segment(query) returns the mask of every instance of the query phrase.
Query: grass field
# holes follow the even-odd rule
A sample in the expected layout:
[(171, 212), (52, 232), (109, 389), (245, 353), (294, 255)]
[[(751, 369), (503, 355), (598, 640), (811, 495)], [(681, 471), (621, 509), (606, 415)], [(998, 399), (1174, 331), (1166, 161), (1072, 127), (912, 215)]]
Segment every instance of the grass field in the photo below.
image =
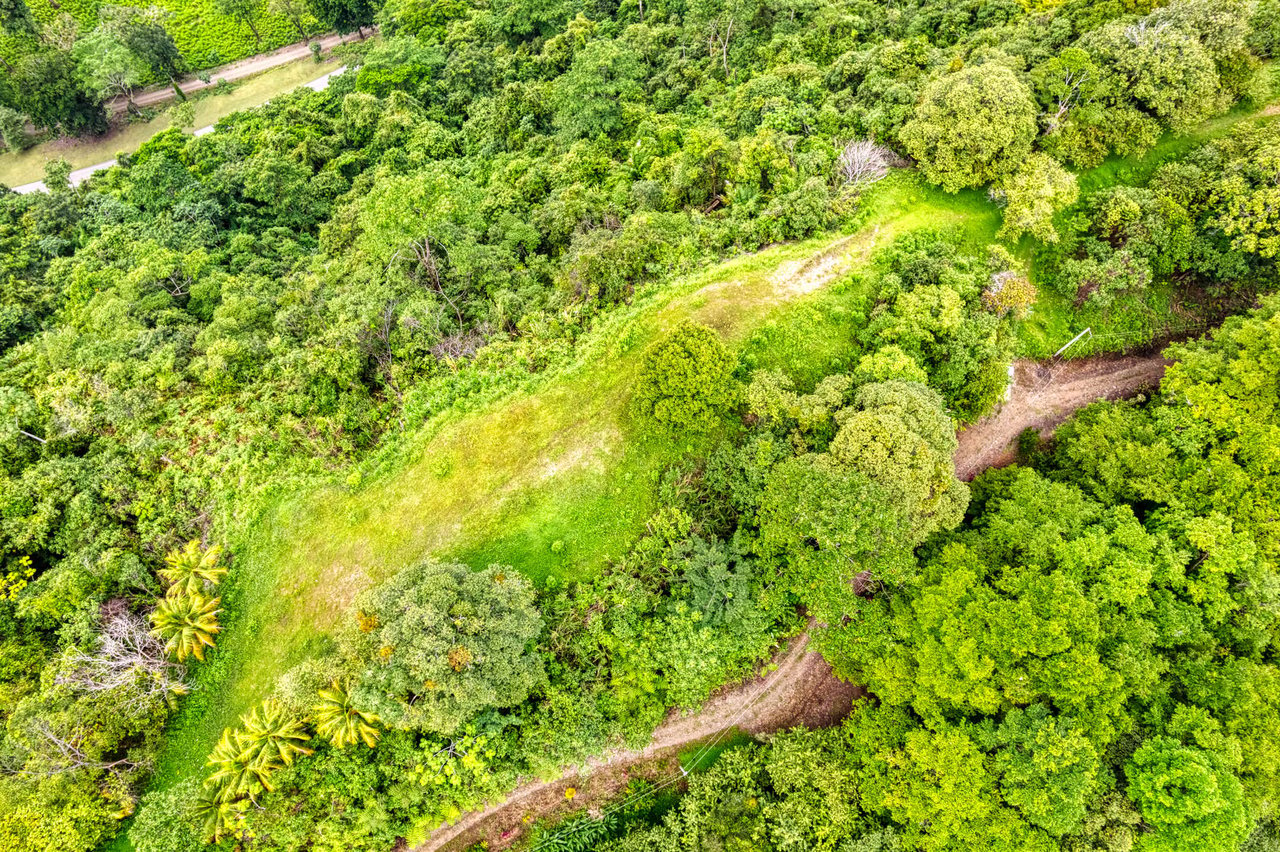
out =
[[(0, 183), (11, 187), (42, 180), (46, 162), (64, 158), (76, 169), (115, 159), (120, 152), (132, 152), (148, 139), (171, 126), (171, 110), (165, 110), (151, 120), (130, 123), (101, 137), (80, 139), (59, 139), (40, 144), (19, 154), (8, 152), (0, 154)], [(237, 111), (257, 106), (283, 93), (291, 91), (335, 69), (340, 63), (330, 58), (318, 64), (310, 59), (275, 68), (239, 82), (227, 94), (219, 94), (213, 89), (208, 89), (191, 98), (195, 108), (194, 128), (209, 126)]]
[[(846, 367), (856, 352), (852, 340), (866, 313), (864, 282), (858, 271), (873, 251), (904, 232), (926, 227), (956, 228), (974, 248), (992, 243), (1001, 215), (978, 190), (949, 195), (924, 185), (915, 173), (898, 173), (876, 187), (857, 232), (771, 247), (643, 291), (633, 304), (616, 309), (580, 340), (571, 357), (486, 404), (447, 411), (389, 441), (393, 446), (370, 457), (357, 474), (303, 493), (279, 498), (245, 523), (228, 543), (238, 562), (227, 592), (228, 628), (170, 729), (156, 784), (162, 787), (204, 772), (204, 761), (224, 727), (270, 692), (277, 677), (296, 662), (320, 650), (360, 590), (424, 555), (457, 559), (478, 568), (493, 562), (511, 564), (536, 581), (590, 574), (627, 551), (654, 505), (655, 485), (664, 467), (696, 446), (640, 434), (628, 413), (629, 396), (645, 347), (685, 317), (717, 328), (747, 368), (783, 367), (802, 382)], [(1067, 300), (1047, 292), (1021, 330), (1023, 355), (1053, 351), (1077, 331), (1080, 318)], [(1148, 158), (1111, 162), (1081, 177), (1093, 189), (1150, 167), (1184, 143), (1168, 139)], [(849, 258), (850, 270), (811, 290), (793, 285), (808, 260), (838, 250)], [(1154, 316), (1173, 313), (1172, 291), (1156, 287), (1147, 295)], [(1099, 329), (1099, 346), (1123, 349), (1123, 316), (1112, 329)], [(1216, 122), (1206, 133), (1220, 133), (1249, 115), (1243, 114)], [(1029, 259), (1032, 248), (1023, 243), (1018, 254)]]
[[(233, 613), (218, 650), (173, 725), (157, 780), (163, 787), (198, 772), (224, 726), (270, 691), (276, 678), (292, 664), (319, 650), (359, 590), (426, 554), (458, 559), (479, 568), (492, 562), (511, 564), (534, 579), (587, 575), (628, 550), (654, 506), (655, 484), (663, 468), (690, 449), (689, 443), (643, 436), (634, 428), (627, 408), (630, 392), (645, 346), (686, 317), (718, 329), (735, 349), (759, 363), (780, 359), (808, 362), (841, 333), (842, 319), (854, 323), (855, 275), (808, 295), (790, 291), (784, 272), (845, 238), (824, 237), (743, 256), (642, 294), (633, 305), (615, 311), (587, 336), (569, 362), (507, 398), (473, 413), (439, 415), (407, 439), (400, 466), (369, 477), (356, 489), (336, 484), (274, 503), (232, 545), (238, 564), (226, 602)], [(950, 196), (922, 187), (912, 175), (902, 174), (876, 193), (874, 224), (861, 229), (845, 246), (855, 266), (895, 235), (918, 227), (951, 224), (966, 228), (976, 242), (987, 243), (998, 224), (998, 214), (975, 193)], [(813, 327), (814, 312), (829, 317), (825, 331)]]

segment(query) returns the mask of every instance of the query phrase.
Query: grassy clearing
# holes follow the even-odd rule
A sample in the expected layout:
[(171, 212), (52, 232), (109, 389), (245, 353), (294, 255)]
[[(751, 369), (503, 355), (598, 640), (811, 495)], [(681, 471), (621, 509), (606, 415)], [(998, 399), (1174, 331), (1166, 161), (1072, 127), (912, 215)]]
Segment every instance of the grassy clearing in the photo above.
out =
[[(76, 169), (115, 159), (122, 152), (132, 152), (148, 139), (171, 126), (171, 111), (167, 109), (150, 120), (130, 123), (101, 137), (81, 139), (58, 139), (40, 144), (19, 154), (8, 152), (0, 154), (0, 183), (11, 187), (42, 180), (46, 162), (64, 158)], [(236, 83), (230, 93), (218, 94), (215, 89), (206, 89), (190, 98), (195, 106), (195, 128), (208, 126), (237, 111), (257, 106), (283, 93), (291, 91), (335, 69), (340, 63), (329, 57), (319, 65), (310, 59), (274, 68)]]
[(738, 351), (804, 364), (855, 318), (852, 283), (807, 295), (790, 286), (798, 269), (839, 242), (855, 266), (894, 235), (917, 227), (954, 223), (986, 243), (998, 219), (991, 208), (979, 209), (974, 193), (954, 197), (923, 188), (911, 175), (898, 175), (876, 193), (874, 225), (848, 238), (824, 238), (775, 247), (715, 266), (639, 296), (635, 304), (611, 313), (579, 346), (573, 361), (498, 402), (470, 414), (440, 414), (407, 440), (401, 464), (371, 475), (357, 489), (336, 484), (278, 501), (247, 526), (244, 538), (231, 542), (238, 563), (226, 602), (232, 615), (214, 662), (200, 673), (200, 689), (186, 701), (171, 731), (157, 781), (162, 787), (203, 771), (203, 762), (223, 728), (267, 694), (282, 671), (321, 648), (358, 591), (428, 553), (480, 567), (493, 562), (511, 563), (535, 580), (590, 574), (626, 552), (654, 507), (655, 483), (665, 467), (697, 446), (686, 439), (672, 440), (641, 436), (633, 426), (626, 404), (646, 345), (687, 317), (717, 328)]

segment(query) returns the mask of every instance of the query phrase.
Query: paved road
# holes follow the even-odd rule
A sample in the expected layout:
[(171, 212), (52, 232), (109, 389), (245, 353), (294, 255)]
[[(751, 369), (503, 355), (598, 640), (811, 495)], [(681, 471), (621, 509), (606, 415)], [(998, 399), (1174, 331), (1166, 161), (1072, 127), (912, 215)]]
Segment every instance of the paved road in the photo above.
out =
[[(104, 162), (74, 170), (70, 174), (70, 182), (72, 186), (78, 186), (94, 174), (108, 169), (117, 164), (117, 160), (113, 159)], [(316, 91), (321, 91), (327, 88), (332, 77), (339, 75), (346, 70), (346, 66), (342, 66), (310, 82), (302, 85)], [(47, 192), (47, 188), (42, 180), (12, 188), (15, 193), (26, 194), (34, 192)], [(193, 136), (202, 136), (212, 132), (215, 126), (211, 125), (197, 129), (193, 132)], [(275, 55), (268, 55), (268, 57), (255, 57), (255, 59), (269, 58)]]
[[(357, 34), (342, 35), (334, 33), (308, 42), (300, 42), (280, 48), (273, 52), (256, 55), (209, 71), (209, 83), (195, 78), (178, 84), (186, 95), (217, 85), (222, 80), (234, 82), (270, 69), (302, 60), (311, 57), (311, 44), (319, 43), (325, 52), (340, 44), (360, 40)], [(171, 100), (175, 95), (171, 86), (151, 88), (134, 96), (134, 103), (140, 106), (151, 106)], [(117, 112), (123, 112), (128, 104), (124, 98), (117, 98), (110, 102), (110, 107)], [(375, 27), (367, 32), (376, 32)]]

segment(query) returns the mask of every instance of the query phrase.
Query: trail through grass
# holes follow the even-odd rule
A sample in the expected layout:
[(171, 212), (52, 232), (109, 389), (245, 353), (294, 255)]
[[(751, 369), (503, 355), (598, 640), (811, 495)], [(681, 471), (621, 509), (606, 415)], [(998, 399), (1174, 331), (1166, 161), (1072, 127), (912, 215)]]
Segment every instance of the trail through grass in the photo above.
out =
[(850, 237), (824, 238), (775, 247), (721, 264), (641, 295), (633, 305), (616, 310), (581, 341), (571, 363), (485, 409), (466, 415), (443, 414), (419, 429), (420, 443), (399, 468), (372, 478), (354, 490), (338, 484), (276, 502), (233, 545), (238, 563), (228, 599), (234, 614), (200, 690), (186, 701), (171, 731), (157, 780), (162, 787), (203, 771), (203, 762), (224, 726), (269, 693), (276, 678), (296, 662), (321, 649), (358, 592), (424, 555), (458, 559), (477, 568), (496, 561), (511, 564), (534, 579), (589, 575), (626, 552), (654, 508), (655, 486), (663, 469), (695, 446), (693, 439), (645, 436), (632, 424), (628, 402), (642, 354), (651, 341), (686, 318), (712, 326), (737, 350), (801, 361), (824, 343), (828, 333), (810, 334), (814, 311), (841, 326), (841, 301), (849, 298), (848, 285), (806, 294), (792, 289), (785, 273), (838, 244), (854, 268), (895, 235), (922, 226), (961, 225), (976, 242), (989, 242), (998, 218), (976, 193), (950, 196), (922, 187), (911, 175), (899, 175), (876, 194), (874, 222)]

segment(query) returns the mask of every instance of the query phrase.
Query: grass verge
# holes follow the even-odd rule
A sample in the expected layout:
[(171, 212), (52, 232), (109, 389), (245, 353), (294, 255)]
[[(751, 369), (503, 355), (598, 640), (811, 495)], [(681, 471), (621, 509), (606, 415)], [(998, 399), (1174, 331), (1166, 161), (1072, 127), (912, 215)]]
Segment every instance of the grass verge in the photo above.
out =
[[(15, 187), (43, 179), (45, 163), (65, 158), (75, 170), (114, 159), (122, 152), (132, 152), (154, 135), (171, 127), (171, 109), (166, 109), (150, 120), (129, 123), (100, 137), (57, 139), (42, 143), (18, 154), (7, 152), (0, 155), (0, 184)], [(216, 89), (206, 89), (191, 97), (195, 109), (194, 128), (206, 127), (235, 112), (257, 106), (283, 93), (291, 91), (339, 67), (340, 63), (330, 58), (318, 64), (311, 59), (277, 67), (235, 83), (230, 93), (218, 94)]]

